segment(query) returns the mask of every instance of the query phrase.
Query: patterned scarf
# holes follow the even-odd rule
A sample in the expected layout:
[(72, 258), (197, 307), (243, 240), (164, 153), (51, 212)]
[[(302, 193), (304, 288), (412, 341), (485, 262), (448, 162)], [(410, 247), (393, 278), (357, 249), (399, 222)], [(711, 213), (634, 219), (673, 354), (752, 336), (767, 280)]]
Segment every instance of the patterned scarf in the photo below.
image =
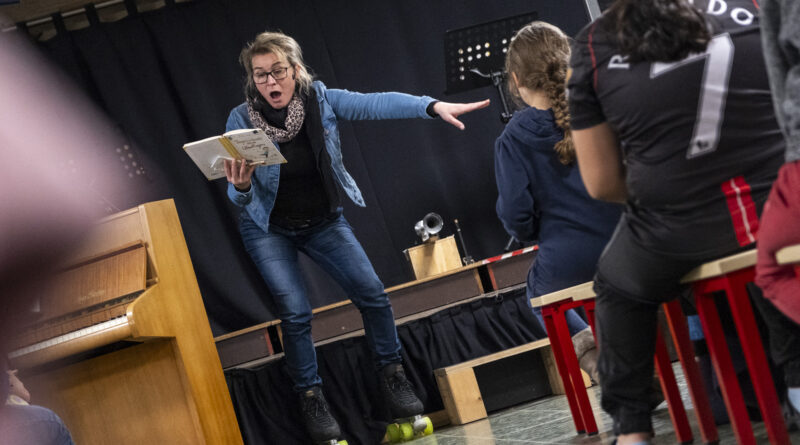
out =
[(287, 116), (284, 125), (286, 129), (277, 128), (268, 124), (261, 113), (256, 108), (253, 99), (247, 99), (249, 117), (254, 126), (263, 130), (274, 141), (281, 143), (292, 140), (299, 132), (304, 122), (305, 112), (303, 101), (295, 93), (288, 106)]

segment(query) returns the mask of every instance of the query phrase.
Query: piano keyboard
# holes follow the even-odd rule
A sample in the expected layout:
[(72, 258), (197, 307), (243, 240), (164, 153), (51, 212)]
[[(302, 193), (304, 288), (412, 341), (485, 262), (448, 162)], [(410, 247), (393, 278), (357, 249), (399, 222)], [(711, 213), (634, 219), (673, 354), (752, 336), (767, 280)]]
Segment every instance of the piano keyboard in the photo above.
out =
[(63, 343), (89, 335), (127, 324), (128, 322), (127, 316), (124, 315), (119, 317), (81, 329), (37, 343), (31, 345), (11, 352), (8, 356), (11, 359), (26, 355), (37, 351), (56, 346)]

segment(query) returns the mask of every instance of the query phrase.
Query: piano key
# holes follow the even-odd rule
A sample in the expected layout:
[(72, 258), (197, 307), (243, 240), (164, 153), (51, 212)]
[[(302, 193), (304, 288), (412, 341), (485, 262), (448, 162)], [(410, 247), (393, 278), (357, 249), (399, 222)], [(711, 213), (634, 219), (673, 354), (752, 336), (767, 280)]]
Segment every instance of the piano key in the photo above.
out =
[(14, 351), (9, 354), (9, 358), (16, 358), (40, 350), (53, 347), (68, 341), (72, 340), (108, 329), (123, 325), (128, 323), (127, 317), (118, 317), (96, 325), (91, 326), (63, 335), (58, 336)]

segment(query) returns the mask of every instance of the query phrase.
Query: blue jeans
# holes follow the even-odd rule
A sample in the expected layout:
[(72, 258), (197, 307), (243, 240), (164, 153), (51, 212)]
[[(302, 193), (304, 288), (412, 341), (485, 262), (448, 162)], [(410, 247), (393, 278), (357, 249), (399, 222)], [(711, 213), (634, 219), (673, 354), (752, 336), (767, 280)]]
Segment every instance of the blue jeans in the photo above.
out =
[(32, 405), (8, 405), (0, 407), (0, 445), (22, 444), (31, 445), (75, 445), (70, 434), (63, 422), (54, 412), (44, 407)]
[(690, 340), (695, 341), (704, 340), (704, 334), (700, 320), (698, 315), (690, 315), (686, 316), (689, 333)]
[(298, 262), (298, 252), (305, 253), (340, 284), (353, 303), (361, 311), (367, 342), (378, 369), (388, 364), (400, 362), (400, 347), (391, 306), (383, 285), (374, 270), (362, 247), (355, 237), (351, 227), (342, 215), (309, 228), (291, 231), (271, 224), (267, 234), (260, 228), (243, 212), (240, 227), (245, 247), (258, 268), (270, 291), (281, 321), (285, 357), (295, 390), (299, 392), (309, 387), (321, 384), (321, 380), (317, 373), (316, 355), (311, 334), (312, 309)]

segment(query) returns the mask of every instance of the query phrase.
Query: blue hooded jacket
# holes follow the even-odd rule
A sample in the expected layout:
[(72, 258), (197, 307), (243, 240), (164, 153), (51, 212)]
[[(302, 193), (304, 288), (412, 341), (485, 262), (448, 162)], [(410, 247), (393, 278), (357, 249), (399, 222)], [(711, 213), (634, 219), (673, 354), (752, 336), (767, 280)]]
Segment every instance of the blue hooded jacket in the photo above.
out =
[(527, 108), (516, 112), (495, 144), (495, 170), (499, 194), (496, 211), (506, 231), (521, 242), (538, 240), (539, 248), (532, 270), (534, 275), (533, 296), (538, 296), (592, 280), (600, 254), (611, 236), (624, 206), (596, 201), (588, 195), (576, 163), (563, 166), (554, 150), (554, 145), (563, 138), (563, 132), (557, 127), (552, 111)]

